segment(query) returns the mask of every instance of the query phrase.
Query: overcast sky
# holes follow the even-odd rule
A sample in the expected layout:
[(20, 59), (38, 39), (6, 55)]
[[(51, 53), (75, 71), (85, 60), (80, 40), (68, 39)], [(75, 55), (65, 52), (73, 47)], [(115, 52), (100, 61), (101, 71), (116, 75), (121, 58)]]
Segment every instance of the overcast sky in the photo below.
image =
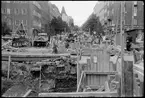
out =
[(64, 6), (65, 10), (67, 15), (72, 16), (72, 17), (74, 20), (74, 24), (80, 26), (86, 21), (89, 16), (93, 12), (93, 8), (94, 8), (96, 3), (98, 2), (96, 1), (49, 1), (53, 4), (55, 4), (58, 8), (61, 14), (62, 6)]

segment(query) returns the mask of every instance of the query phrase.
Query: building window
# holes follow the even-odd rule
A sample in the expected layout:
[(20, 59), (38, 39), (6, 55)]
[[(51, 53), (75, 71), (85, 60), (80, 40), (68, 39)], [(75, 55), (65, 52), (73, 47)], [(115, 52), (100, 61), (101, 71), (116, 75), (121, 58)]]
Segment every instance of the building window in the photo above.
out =
[(8, 25), (12, 25), (12, 23), (11, 19), (8, 19)]
[(19, 9), (15, 9), (15, 14), (19, 15), (17, 14), (19, 14)]
[(112, 9), (112, 14), (114, 14), (114, 9)]
[(137, 25), (137, 21), (138, 20), (134, 19), (134, 25)]
[(134, 16), (137, 16), (137, 7), (134, 7)]
[(22, 20), (23, 25), (27, 25), (27, 20)]
[(5, 1), (8, 3), (10, 3), (10, 1)]
[(10, 3), (10, 1), (2, 1), (2, 3)]
[(7, 14), (10, 14), (10, 8), (7, 9)]
[(137, 1), (134, 1), (134, 5), (137, 5)]
[(1, 7), (1, 13), (4, 14), (4, 11)]
[(15, 21), (15, 25), (19, 25), (19, 22), (21, 21), (17, 20)]
[(22, 9), (22, 15), (26, 15), (27, 13), (27, 9)]
[(3, 9), (3, 14), (7, 14), (7, 9)]

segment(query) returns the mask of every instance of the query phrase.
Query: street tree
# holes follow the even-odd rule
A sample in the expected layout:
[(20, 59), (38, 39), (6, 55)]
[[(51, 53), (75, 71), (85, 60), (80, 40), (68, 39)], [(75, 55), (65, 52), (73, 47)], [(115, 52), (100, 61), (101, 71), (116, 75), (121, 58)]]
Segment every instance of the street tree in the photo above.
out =
[(70, 32), (70, 29), (68, 25), (65, 21), (63, 21), (61, 17), (56, 17), (58, 18), (54, 17), (53, 18), (50, 23), (51, 32), (55, 35), (56, 34), (60, 34), (63, 30), (63, 32), (67, 31), (65, 32)]
[(79, 31), (79, 27), (76, 25), (74, 25), (73, 30), (74, 31)]
[(87, 21), (82, 25), (82, 30), (88, 32), (90, 32), (91, 35), (95, 33), (92, 32), (96, 32), (96, 35), (104, 35), (103, 27), (102, 26), (100, 22), (99, 17), (98, 18), (95, 14), (91, 14), (91, 15)]

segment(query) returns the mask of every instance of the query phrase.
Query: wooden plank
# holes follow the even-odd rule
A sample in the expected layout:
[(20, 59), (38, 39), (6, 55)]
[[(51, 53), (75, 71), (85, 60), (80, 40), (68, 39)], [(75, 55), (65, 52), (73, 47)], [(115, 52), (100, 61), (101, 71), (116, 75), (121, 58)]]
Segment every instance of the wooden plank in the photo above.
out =
[(88, 86), (90, 84), (90, 80), (91, 78), (89, 77), (91, 76), (86, 74), (87, 82), (86, 86)]
[(103, 71), (108, 72), (109, 70), (109, 66), (110, 62), (109, 64), (110, 60), (110, 55), (108, 54), (106, 49), (102, 52), (104, 52), (104, 66)]
[(101, 57), (100, 54), (101, 56), (101, 51), (97, 51), (97, 59), (98, 71), (101, 71)]
[(50, 55), (52, 54), (48, 55), (50, 54), (46, 55), (42, 54), (44, 55), (33, 55), (35, 54), (31, 55), (30, 54), (28, 55), (24, 53), (26, 55), (12, 55), (11, 54), (7, 55), (8, 54), (4, 55), (2, 53), (2, 61), (8, 61), (8, 56), (10, 55), (11, 55), (11, 59), (11, 61), (39, 61), (51, 58), (57, 58), (62, 56), (66, 56), (66, 57), (71, 55), (69, 54), (63, 54), (65, 55), (61, 54), (62, 55), (58, 54), (54, 55), (55, 54)]
[(114, 97), (112, 96), (116, 97), (115, 96), (117, 97), (117, 91), (112, 91), (114, 92), (77, 92), (63, 93), (39, 93), (39, 97), (101, 97), (99, 96), (104, 97), (110, 96)]
[(31, 89), (27, 91), (22, 97), (26, 97), (30, 94), (32, 90)]
[(79, 82), (77, 87), (77, 91), (78, 93), (81, 85), (81, 83), (83, 78), (84, 72), (85, 71), (82, 71), (81, 76), (79, 80)]
[(94, 82), (94, 77), (95, 79), (94, 75), (91, 75), (91, 83), (93, 86)]
[[(103, 55), (103, 51), (100, 51), (100, 56), (99, 54), (100, 60), (100, 72), (103, 72), (104, 58), (102, 57), (104, 57)], [(97, 56), (97, 58), (98, 58), (98, 57)]]
[(101, 73), (99, 76), (99, 80), (100, 84), (98, 85), (103, 86), (104, 85), (103, 82), (103, 75)]
[(87, 85), (92, 89), (99, 89), (101, 87), (98, 85)]
[(119, 72), (100, 72), (88, 71), (83, 71), (87, 74), (92, 74), (99, 75), (97, 74), (102, 75), (100, 74), (109, 75), (114, 75), (118, 73)]
[(92, 53), (91, 55), (90, 60), (91, 66), (90, 64), (91, 68), (91, 71), (95, 71), (94, 62), (94, 57)]
[(133, 97), (133, 61), (124, 61), (124, 70), (123, 68), (124, 72), (124, 84), (125, 96), (129, 97)]
[(134, 85), (133, 83), (134, 89), (134, 95), (138, 97), (140, 97), (140, 86), (139, 88), (137, 80), (140, 80), (135, 77), (134, 80)]
[(102, 91), (105, 89), (105, 86), (101, 86), (97, 91), (97, 92)]
[(91, 60), (89, 59), (87, 59), (87, 63), (88, 71), (91, 70)]
[(8, 66), (8, 68), (7, 79), (9, 79), (10, 68), (11, 62), (11, 55), (9, 55)]
[(48, 57), (51, 56), (49, 57), (53, 56), (51, 57), (65, 56), (70, 56), (70, 53), (54, 54), (50, 53), (43, 54), (41, 53), (31, 53), (27, 52), (23, 53), (24, 52), (2, 52), (2, 56), (7, 56), (11, 55), (13, 57), (14, 56), (15, 57), (19, 56), (17, 57)]
[(79, 83), (80, 73), (80, 66), (79, 62), (80, 58), (79, 57), (79, 53), (77, 53), (77, 87)]
[(144, 82), (140, 82), (140, 89), (141, 97), (144, 96)]
[(109, 66), (109, 71), (114, 71), (113, 68), (113, 62), (111, 60)]
[(100, 85), (100, 75), (98, 74), (95, 79), (95, 85), (101, 86)]
[(110, 90), (109, 86), (108, 81), (105, 81), (105, 91), (110, 92)]

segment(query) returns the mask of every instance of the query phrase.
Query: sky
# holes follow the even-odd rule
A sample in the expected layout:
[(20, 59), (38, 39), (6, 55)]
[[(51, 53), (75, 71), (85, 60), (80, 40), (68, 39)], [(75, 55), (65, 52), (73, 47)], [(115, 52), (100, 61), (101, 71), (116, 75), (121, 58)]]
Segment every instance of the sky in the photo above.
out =
[(91, 14), (92, 12), (93, 14), (93, 9), (95, 6), (97, 2), (98, 1), (50, 1), (51, 3), (56, 5), (58, 8), (61, 14), (62, 6), (64, 6), (65, 10), (67, 15), (72, 17), (74, 20), (74, 24), (80, 26), (84, 23)]

